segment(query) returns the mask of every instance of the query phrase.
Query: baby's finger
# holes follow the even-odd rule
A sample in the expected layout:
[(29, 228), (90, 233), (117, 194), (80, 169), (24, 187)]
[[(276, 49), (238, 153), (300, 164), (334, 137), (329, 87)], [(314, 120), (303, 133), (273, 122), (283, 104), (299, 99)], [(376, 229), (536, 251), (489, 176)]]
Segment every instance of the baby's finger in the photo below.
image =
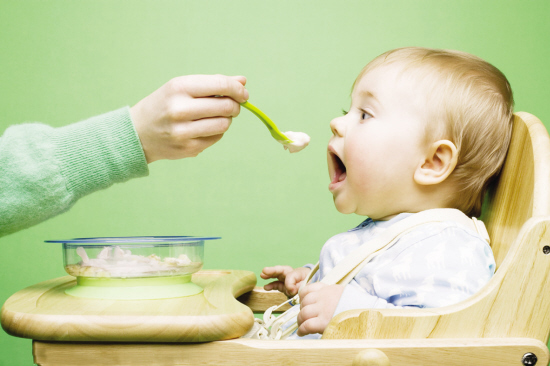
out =
[(275, 290), (282, 292), (284, 292), (284, 285), (282, 282), (278, 281), (274, 281), (264, 286), (264, 290), (268, 291)]
[(310, 334), (318, 333), (322, 333), (324, 330), (324, 328), (322, 324), (323, 322), (320, 318), (316, 317), (307, 320), (302, 323), (299, 327), (297, 331), (297, 335), (300, 336), (304, 336)]
[(319, 311), (315, 304), (311, 304), (302, 308), (299, 312), (297, 318), (297, 324), (300, 325), (307, 320), (315, 317), (318, 316)]
[[(300, 289), (301, 286), (302, 288), (302, 284), (306, 281), (304, 280), (303, 280), (299, 282), (293, 286), (292, 287), (292, 291), (294, 291), (294, 295), (291, 296), (293, 296), (297, 294)], [(289, 287), (285, 284), (285, 285), (287, 288)]]
[(279, 273), (274, 271), (273, 267), (267, 267), (263, 269), (261, 274), (260, 275), (261, 278), (263, 279), (278, 278), (279, 274)]
[(316, 283), (309, 284), (305, 286), (299, 291), (300, 299), (304, 299), (307, 295), (313, 292), (315, 292), (328, 285), (321, 282), (314, 282)]
[(277, 266), (269, 267), (265, 267), (262, 272), (261, 277), (264, 279), (273, 278), (277, 278), (282, 281), (284, 281), (286, 274), (292, 271), (292, 267), (288, 266), (285, 266), (279, 265)]
[(235, 78), (223, 75), (191, 75), (189, 76), (181, 77), (181, 80), (175, 81), (183, 84), (182, 86), (185, 91), (189, 95), (196, 98), (220, 95), (229, 97), (240, 103), (245, 102), (248, 98), (248, 92), (245, 88), (243, 83)]
[(292, 297), (296, 295), (298, 291), (298, 288), (294, 286), (290, 285), (289, 287), (285, 281), (285, 286), (288, 296)]
[(303, 282), (302, 277), (298, 271), (293, 271), (292, 273), (286, 276), (285, 283), (287, 290), (293, 296), (297, 293), (299, 289), (299, 285)]
[(320, 298), (319, 294), (316, 290), (312, 292), (308, 293), (304, 296), (301, 291), (300, 294), (300, 308), (302, 309), (309, 305), (312, 305), (318, 302)]

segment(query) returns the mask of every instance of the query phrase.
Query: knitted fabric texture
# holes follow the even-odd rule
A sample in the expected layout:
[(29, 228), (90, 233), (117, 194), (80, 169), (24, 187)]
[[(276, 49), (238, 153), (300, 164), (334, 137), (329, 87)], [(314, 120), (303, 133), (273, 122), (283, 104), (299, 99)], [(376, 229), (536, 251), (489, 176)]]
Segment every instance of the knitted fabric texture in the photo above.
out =
[(0, 138), (0, 237), (34, 225), (70, 209), (78, 199), (92, 192), (109, 187), (113, 184), (148, 175), (147, 163), (138, 137), (130, 117), (129, 107), (114, 111), (63, 127), (55, 128), (39, 123), (27, 123), (9, 127)]

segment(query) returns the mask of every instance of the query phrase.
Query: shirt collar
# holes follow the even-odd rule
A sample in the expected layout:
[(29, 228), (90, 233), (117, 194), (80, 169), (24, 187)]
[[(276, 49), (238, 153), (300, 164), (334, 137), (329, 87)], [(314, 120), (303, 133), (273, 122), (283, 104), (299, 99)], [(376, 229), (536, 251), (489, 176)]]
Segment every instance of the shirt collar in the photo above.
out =
[(390, 226), (397, 222), (398, 222), (414, 214), (412, 213), (401, 213), (389, 220), (373, 220), (370, 218), (368, 218), (362, 222), (356, 227), (350, 230), (347, 230), (350, 232), (362, 229), (372, 224), (373, 225), (378, 228), (385, 228)]

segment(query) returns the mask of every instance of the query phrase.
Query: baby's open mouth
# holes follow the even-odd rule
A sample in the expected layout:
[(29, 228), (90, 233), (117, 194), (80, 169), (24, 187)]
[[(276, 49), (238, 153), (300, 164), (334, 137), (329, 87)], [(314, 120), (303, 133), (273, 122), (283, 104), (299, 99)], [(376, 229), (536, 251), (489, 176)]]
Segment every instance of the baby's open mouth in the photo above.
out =
[(331, 184), (333, 184), (344, 181), (345, 180), (347, 175), (345, 166), (341, 159), (334, 153), (330, 151), (331, 160), (332, 158), (333, 173), (331, 179)]

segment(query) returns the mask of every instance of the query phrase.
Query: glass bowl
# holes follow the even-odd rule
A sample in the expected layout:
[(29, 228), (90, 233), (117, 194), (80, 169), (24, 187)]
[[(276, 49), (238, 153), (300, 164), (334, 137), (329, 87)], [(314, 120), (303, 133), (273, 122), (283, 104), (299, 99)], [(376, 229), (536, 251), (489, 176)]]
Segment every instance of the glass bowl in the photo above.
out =
[(204, 241), (219, 239), (219, 237), (161, 236), (145, 236), (143, 237), (114, 237), (80, 238), (65, 240), (48, 240), (47, 243), (62, 243), (65, 272), (77, 278), (77, 286), (65, 292), (70, 295), (80, 297), (122, 299), (146, 299), (167, 298), (193, 295), (203, 290), (191, 283), (191, 275), (202, 268), (204, 256)]

